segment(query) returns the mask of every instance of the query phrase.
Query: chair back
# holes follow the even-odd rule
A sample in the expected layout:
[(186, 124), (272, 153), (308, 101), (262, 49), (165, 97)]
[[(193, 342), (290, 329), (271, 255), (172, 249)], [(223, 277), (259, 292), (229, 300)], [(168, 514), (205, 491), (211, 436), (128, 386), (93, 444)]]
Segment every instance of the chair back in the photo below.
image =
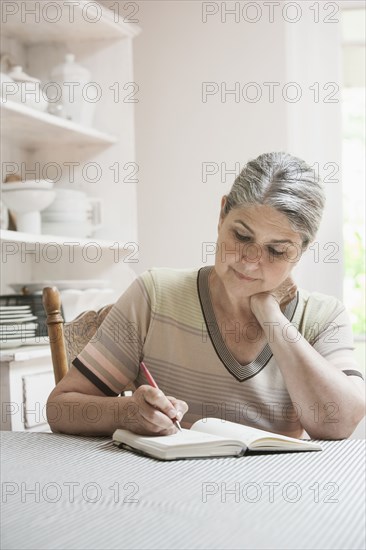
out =
[[(57, 287), (45, 287), (43, 290), (43, 305), (47, 315), (47, 326), (50, 344), (55, 381), (56, 384), (66, 375), (74, 359), (92, 338), (111, 309), (113, 304), (106, 305), (97, 311), (87, 311), (82, 313), (72, 321), (65, 323), (61, 313), (61, 297)], [(135, 386), (131, 383), (124, 390), (135, 390)]]

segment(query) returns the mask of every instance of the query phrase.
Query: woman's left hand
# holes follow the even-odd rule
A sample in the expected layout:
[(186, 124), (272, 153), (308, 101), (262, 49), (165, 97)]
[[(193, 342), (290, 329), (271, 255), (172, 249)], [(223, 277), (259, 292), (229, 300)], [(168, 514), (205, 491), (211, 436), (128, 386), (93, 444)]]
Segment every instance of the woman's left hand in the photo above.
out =
[(274, 289), (256, 294), (252, 295), (250, 301), (251, 308), (255, 316), (257, 310), (262, 306), (266, 304), (277, 304), (281, 309), (283, 311), (287, 305), (296, 295), (297, 287), (290, 275), (279, 286)]

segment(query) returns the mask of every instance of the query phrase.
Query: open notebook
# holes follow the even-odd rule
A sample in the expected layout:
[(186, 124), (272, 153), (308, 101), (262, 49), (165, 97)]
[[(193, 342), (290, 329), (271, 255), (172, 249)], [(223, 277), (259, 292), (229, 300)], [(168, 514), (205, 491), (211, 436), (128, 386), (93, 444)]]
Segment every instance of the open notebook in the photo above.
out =
[(117, 429), (113, 435), (113, 443), (120, 447), (163, 460), (170, 460), (186, 458), (229, 456), (242, 456), (248, 450), (253, 452), (294, 451), (310, 451), (323, 450), (319, 444), (308, 441), (301, 440), (261, 430), (235, 423), (215, 418), (205, 418), (194, 423), (189, 430), (185, 429), (172, 435), (164, 436), (142, 436), (123, 429)]

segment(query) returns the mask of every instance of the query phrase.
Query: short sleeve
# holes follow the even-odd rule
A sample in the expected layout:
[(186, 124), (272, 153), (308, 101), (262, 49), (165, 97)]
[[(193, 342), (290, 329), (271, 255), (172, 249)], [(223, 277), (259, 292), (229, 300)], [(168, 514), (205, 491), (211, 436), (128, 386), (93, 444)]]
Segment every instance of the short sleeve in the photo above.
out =
[(108, 396), (118, 396), (128, 384), (137, 378), (141, 359), (143, 355), (143, 346), (152, 321), (152, 304), (155, 294), (151, 271), (146, 271), (134, 280), (113, 306), (93, 337), (77, 357), (71, 363), (95, 385)]
[(312, 345), (316, 351), (336, 367), (349, 376), (358, 376), (364, 378), (357, 363), (354, 352), (354, 343), (351, 322), (343, 304), (336, 299), (332, 313), (323, 324), (316, 324), (312, 327), (313, 337)]

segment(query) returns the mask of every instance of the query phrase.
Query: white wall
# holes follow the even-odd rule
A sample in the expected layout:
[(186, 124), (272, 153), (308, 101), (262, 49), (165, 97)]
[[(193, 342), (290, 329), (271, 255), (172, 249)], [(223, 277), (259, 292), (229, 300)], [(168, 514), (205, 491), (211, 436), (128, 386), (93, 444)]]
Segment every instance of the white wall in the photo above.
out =
[[(326, 96), (322, 86), (328, 81), (339, 81), (338, 43), (340, 23), (321, 23), (327, 13), (321, 9), (319, 14), (320, 22), (314, 23), (314, 13), (305, 8), (310, 3), (302, 3), (302, 17), (298, 23), (287, 23), (281, 14), (282, 6), (274, 15), (274, 22), (269, 22), (269, 12), (262, 6), (262, 17), (255, 23), (246, 22), (241, 13), (237, 23), (234, 15), (227, 15), (225, 23), (220, 1), (210, 5), (219, 12), (202, 21), (202, 3), (193, 1), (139, 1), (138, 19), (143, 31), (134, 44), (135, 80), (140, 87), (139, 101), (136, 105), (136, 147), (139, 166), (138, 205), (140, 261), (134, 268), (138, 273), (152, 266), (191, 267), (213, 262), (213, 256), (202, 258), (202, 243), (215, 242), (220, 199), (229, 189), (234, 179), (234, 173), (225, 175), (220, 168), (222, 162), (229, 169), (241, 168), (250, 158), (272, 150), (284, 150), (304, 158), (310, 163), (320, 162), (322, 176), (331, 172), (322, 168), (326, 162), (340, 163), (339, 103), (315, 103), (313, 93), (308, 86), (318, 80), (322, 99)], [(340, 183), (327, 187), (329, 202), (322, 229), (319, 235), (319, 262), (315, 263), (315, 254), (312, 250), (297, 271), (298, 283), (304, 286), (341, 297), (342, 269), (339, 251), (336, 257), (338, 263), (327, 264), (323, 261), (331, 249), (323, 250), (327, 242), (334, 241), (341, 248)], [(202, 102), (202, 82), (226, 83), (227, 89), (232, 89), (238, 81), (241, 91), (246, 83), (255, 82), (262, 87), (262, 99), (253, 104), (241, 97), (237, 103), (231, 94), (222, 102), (219, 93)], [(283, 85), (293, 80), (297, 81), (303, 89), (303, 100), (292, 104), (282, 98)], [(207, 162), (216, 163), (219, 172), (202, 181), (202, 165)], [(268, 100), (268, 87), (262, 85), (266, 82), (278, 82), (273, 103)], [(253, 10), (246, 13), (247, 19), (253, 20), (256, 16)], [(284, 14), (290, 20), (297, 15), (290, 11)], [(226, 2), (226, 7), (234, 7), (235, 2)], [(247, 97), (255, 91), (247, 89)]]

